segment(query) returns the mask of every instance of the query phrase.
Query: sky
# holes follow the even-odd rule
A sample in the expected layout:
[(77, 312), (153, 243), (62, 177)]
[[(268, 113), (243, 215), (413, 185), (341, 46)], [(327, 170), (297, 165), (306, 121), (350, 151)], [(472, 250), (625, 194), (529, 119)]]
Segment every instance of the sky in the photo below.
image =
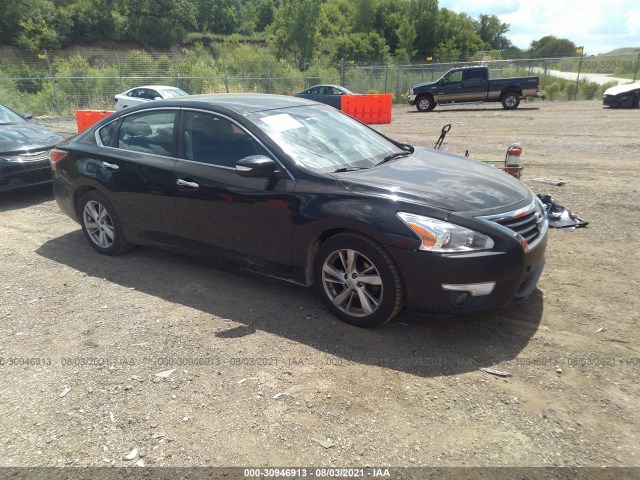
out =
[(640, 48), (640, 0), (594, 0), (587, 2), (575, 0), (439, 0), (438, 5), (460, 13), (464, 12), (476, 19), (480, 14), (497, 15), (501, 22), (509, 24), (510, 28), (506, 35), (518, 48), (529, 48), (531, 41), (549, 35), (571, 40), (578, 46), (584, 46), (584, 53), (588, 55), (605, 53), (618, 48), (632, 47)]

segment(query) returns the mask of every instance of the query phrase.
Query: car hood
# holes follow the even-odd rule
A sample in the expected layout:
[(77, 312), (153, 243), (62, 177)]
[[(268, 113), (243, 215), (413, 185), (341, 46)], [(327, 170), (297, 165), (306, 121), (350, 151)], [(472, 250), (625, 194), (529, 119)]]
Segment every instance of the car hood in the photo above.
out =
[(437, 83), (439, 82), (425, 82), (427, 83), (422, 83), (411, 86), (410, 88), (413, 89), (421, 87), (434, 87), (439, 84)]
[(12, 124), (0, 125), (0, 152), (10, 152), (40, 149), (53, 146), (64, 138), (63, 137), (35, 124)]
[(623, 93), (629, 92), (640, 88), (640, 82), (635, 82), (635, 83), (623, 85), (619, 85), (614, 87), (609, 88), (605, 90), (604, 95), (617, 95)]
[(349, 191), (387, 196), (440, 209), (457, 212), (490, 210), (512, 205), (532, 197), (532, 193), (524, 184), (499, 169), (476, 160), (431, 149), (417, 147), (412, 156), (397, 159), (373, 168), (333, 174)]

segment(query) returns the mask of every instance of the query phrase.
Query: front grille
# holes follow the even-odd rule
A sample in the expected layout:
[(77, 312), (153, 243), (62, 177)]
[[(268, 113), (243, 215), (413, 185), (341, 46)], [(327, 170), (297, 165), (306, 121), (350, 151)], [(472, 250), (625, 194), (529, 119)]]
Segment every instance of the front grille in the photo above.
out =
[(542, 207), (538, 201), (534, 200), (529, 206), (518, 210), (495, 215), (480, 217), (479, 218), (485, 221), (499, 225), (502, 230), (513, 233), (522, 244), (526, 251), (534, 248), (544, 235), (547, 229), (548, 225), (547, 219)]
[(535, 209), (530, 212), (518, 217), (504, 218), (495, 222), (509, 229), (523, 237), (529, 244), (535, 241), (540, 236), (541, 232), (539, 225), (540, 216), (536, 215), (536, 211)]
[(16, 155), (4, 155), (1, 157), (9, 161), (20, 162), (32, 162), (45, 160), (49, 160), (49, 155), (50, 149), (34, 152), (24, 153)]

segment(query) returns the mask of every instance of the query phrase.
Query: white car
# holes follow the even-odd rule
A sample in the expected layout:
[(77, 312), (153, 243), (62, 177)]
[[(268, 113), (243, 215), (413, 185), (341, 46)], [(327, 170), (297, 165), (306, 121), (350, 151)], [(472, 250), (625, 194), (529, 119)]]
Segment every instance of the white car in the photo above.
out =
[(115, 110), (120, 110), (129, 107), (134, 106), (147, 101), (171, 98), (175, 97), (186, 96), (189, 94), (177, 87), (157, 85), (150, 85), (132, 88), (122, 93), (115, 95), (114, 99), (115, 103)]

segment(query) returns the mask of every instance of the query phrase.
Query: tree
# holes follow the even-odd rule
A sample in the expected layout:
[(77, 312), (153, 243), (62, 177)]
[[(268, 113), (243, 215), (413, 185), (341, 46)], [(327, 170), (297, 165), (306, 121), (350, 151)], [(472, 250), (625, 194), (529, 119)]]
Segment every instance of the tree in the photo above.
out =
[(156, 45), (167, 46), (181, 42), (187, 32), (196, 30), (198, 15), (197, 6), (190, 0), (117, 0), (116, 9), (114, 20), (121, 37), (120, 40), (132, 40), (145, 45)]
[(272, 36), (272, 40), (277, 56), (282, 59), (289, 53), (297, 65), (304, 70), (313, 59), (315, 54), (315, 47), (318, 40), (320, 21), (320, 7), (322, 0), (281, 0), (280, 4), (275, 13), (274, 21), (268, 30)]
[(576, 49), (576, 45), (571, 41), (567, 39), (558, 38), (554, 36), (550, 35), (531, 42), (529, 50), (529, 55), (540, 58), (573, 56), (577, 56)]
[(338, 37), (335, 42), (336, 46), (334, 57), (336, 59), (344, 58), (349, 60), (353, 60), (365, 62), (380, 62), (386, 59), (388, 52), (388, 47), (382, 37), (378, 33), (374, 32), (365, 33), (361, 32), (354, 32), (356, 33), (344, 34)]
[(0, 5), (0, 42), (6, 42), (28, 50), (35, 51), (44, 48), (57, 48), (63, 45), (65, 40), (64, 33), (68, 31), (70, 26), (67, 18), (56, 10), (56, 6), (51, 0), (35, 0), (28, 2), (1, 0)]
[(438, 4), (437, 0), (410, 0), (410, 10), (413, 14), (416, 36), (414, 46), (419, 56), (433, 55), (438, 42), (436, 42), (436, 24), (438, 16)]
[(211, 33), (227, 35), (234, 33), (238, 29), (240, 22), (240, 12), (238, 3), (234, 0), (198, 0), (198, 8), (197, 23), (199, 31), (206, 33)]
[(67, 43), (79, 43), (87, 41), (103, 40), (112, 38), (114, 31), (114, 20), (112, 14), (113, 9), (111, 0), (83, 0), (67, 1), (65, 6), (60, 4), (62, 0), (57, 0), (59, 9), (61, 14), (68, 19), (70, 25), (69, 32), (65, 35)]
[(392, 0), (379, 0), (375, 14), (375, 19), (374, 26), (377, 32), (383, 36), (391, 54), (398, 56), (398, 51), (401, 50), (400, 55), (405, 61), (415, 53), (413, 45), (416, 39), (416, 33), (412, 13), (409, 8), (410, 4), (406, 1), (400, 2)]
[(509, 31), (510, 26), (506, 23), (502, 23), (496, 15), (486, 15), (482, 14), (478, 19), (474, 21), (474, 25), (475, 31), (478, 35), (486, 44), (488, 49), (502, 50), (511, 46), (511, 42), (504, 35)]
[(353, 31), (358, 32), (371, 32), (374, 27), (374, 23), (378, 4), (377, 0), (354, 0), (353, 24), (354, 23)]
[(353, 25), (353, 4), (348, 0), (333, 0), (322, 3), (321, 8), (320, 33), (323, 38), (331, 37), (335, 37), (342, 34), (351, 32)]
[(452, 60), (467, 59), (479, 51), (484, 50), (484, 43), (480, 37), (475, 32), (472, 19), (466, 14), (462, 13), (458, 14), (443, 7), (438, 13), (436, 24), (436, 40), (437, 42), (436, 53), (438, 60)]

